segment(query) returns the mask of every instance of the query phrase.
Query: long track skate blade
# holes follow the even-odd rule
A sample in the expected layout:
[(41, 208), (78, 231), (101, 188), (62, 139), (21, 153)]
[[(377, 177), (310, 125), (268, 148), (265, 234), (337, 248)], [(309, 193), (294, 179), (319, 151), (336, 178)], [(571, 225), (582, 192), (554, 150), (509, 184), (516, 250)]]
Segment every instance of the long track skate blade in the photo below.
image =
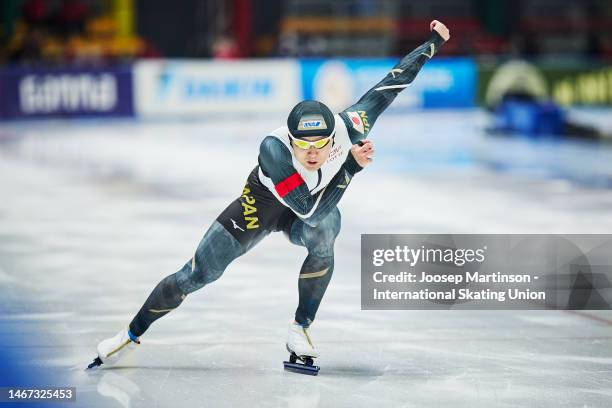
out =
[(103, 364), (102, 360), (98, 357), (97, 357), (93, 360), (94, 361), (87, 366), (87, 370), (97, 367), (101, 366)]
[(315, 376), (318, 375), (320, 368), (319, 366), (308, 366), (304, 364), (296, 363), (292, 363), (288, 361), (283, 361), (284, 369), (288, 371), (303, 374)]

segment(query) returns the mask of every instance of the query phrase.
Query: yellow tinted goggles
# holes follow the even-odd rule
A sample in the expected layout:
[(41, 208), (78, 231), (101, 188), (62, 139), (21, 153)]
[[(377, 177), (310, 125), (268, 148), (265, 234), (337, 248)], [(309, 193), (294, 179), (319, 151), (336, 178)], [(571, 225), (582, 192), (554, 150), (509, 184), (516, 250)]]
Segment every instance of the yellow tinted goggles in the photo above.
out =
[(289, 134), (290, 137), (293, 142), (298, 148), (306, 150), (310, 149), (311, 146), (313, 146), (317, 149), (320, 149), (326, 146), (330, 141), (334, 135), (333, 134), (326, 138), (315, 141), (309, 141), (301, 139), (298, 139)]

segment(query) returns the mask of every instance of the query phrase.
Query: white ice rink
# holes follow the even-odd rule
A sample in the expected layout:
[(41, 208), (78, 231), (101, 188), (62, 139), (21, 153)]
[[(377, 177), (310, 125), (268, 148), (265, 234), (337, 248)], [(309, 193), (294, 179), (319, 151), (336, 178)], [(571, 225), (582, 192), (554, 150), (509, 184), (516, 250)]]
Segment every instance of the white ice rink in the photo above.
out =
[[(333, 278), (311, 331), (320, 352), (318, 378), (283, 371), (285, 333), (297, 304), (297, 276), (306, 250), (290, 245), (281, 234), (272, 235), (230, 266), (220, 280), (188, 297), (181, 307), (153, 325), (136, 351), (116, 367), (85, 372), (83, 368), (95, 357), (95, 345), (127, 324), (158, 281), (190, 259), (204, 231), (220, 211), (240, 194), (249, 171), (256, 165), (258, 143), (266, 133), (281, 124), (285, 117), (220, 121), (143, 122), (131, 121), (27, 122), (0, 125), (0, 303), (4, 311), (0, 321), (13, 330), (0, 332), (0, 346), (23, 358), (31, 369), (55, 373), (56, 385), (76, 386), (78, 407), (551, 407), (612, 407), (612, 312), (518, 311), (361, 311), (360, 306), (360, 233), (612, 233), (612, 149), (583, 144), (485, 138), (482, 131), (483, 113), (471, 111), (417, 113), (382, 117), (370, 133), (378, 151), (374, 163), (355, 178), (340, 205), (344, 226), (336, 244), (336, 265)], [(612, 113), (583, 113), (587, 120), (611, 127)]]

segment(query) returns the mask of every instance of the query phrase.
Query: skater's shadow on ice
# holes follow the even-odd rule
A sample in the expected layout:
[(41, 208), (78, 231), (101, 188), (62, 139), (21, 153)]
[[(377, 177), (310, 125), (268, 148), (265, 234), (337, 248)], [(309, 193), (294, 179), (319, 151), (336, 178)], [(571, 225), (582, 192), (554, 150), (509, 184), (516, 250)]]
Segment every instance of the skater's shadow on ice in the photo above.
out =
[[(158, 366), (142, 366), (132, 365), (130, 366), (118, 366), (106, 367), (101, 371), (118, 373), (147, 370), (154, 371), (165, 371), (171, 369), (174, 371), (209, 372), (221, 373), (238, 372), (251, 372), (254, 374), (260, 373), (265, 371), (271, 373), (275, 372), (282, 373), (283, 367), (276, 367), (258, 368), (246, 366), (221, 367), (189, 366), (160, 365)], [(390, 374), (389, 372), (381, 369), (376, 369), (370, 366), (364, 365), (360, 366), (352, 365), (325, 365), (321, 367), (320, 376), (331, 377), (377, 377)]]
[[(216, 373), (235, 371), (250, 371), (254, 372), (269, 371), (274, 370), (270, 368), (257, 368), (246, 366), (225, 366), (221, 367), (217, 366), (211, 366), (209, 367), (196, 365), (192, 366), (161, 365), (157, 366), (142, 366), (134, 365), (132, 366), (117, 366), (107, 367), (102, 370), (107, 371), (112, 371), (118, 373), (125, 372), (146, 370), (157, 371), (165, 371), (169, 370), (176, 371), (209, 372), (218, 372)], [(280, 370), (282, 370), (281, 366)]]
[(116, 400), (123, 408), (131, 408), (132, 402), (134, 399), (142, 400), (142, 398), (139, 386), (128, 378), (114, 373), (104, 373), (100, 379), (97, 386), (97, 391), (99, 395)]
[(386, 373), (382, 370), (373, 368), (374, 367), (363, 365), (364, 366), (346, 365), (347, 366), (339, 365), (329, 365), (321, 368), (320, 375), (328, 377), (336, 376), (345, 378), (348, 377), (378, 377), (383, 375)]

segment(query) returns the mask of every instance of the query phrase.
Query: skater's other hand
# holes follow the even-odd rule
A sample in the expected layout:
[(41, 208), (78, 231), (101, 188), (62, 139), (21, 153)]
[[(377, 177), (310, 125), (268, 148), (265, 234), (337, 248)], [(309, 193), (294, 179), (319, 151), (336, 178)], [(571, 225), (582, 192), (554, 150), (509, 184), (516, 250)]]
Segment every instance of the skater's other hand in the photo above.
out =
[(372, 142), (368, 140), (364, 139), (358, 144), (353, 145), (351, 148), (351, 153), (356, 161), (362, 168), (365, 167), (372, 162), (374, 153), (374, 146)]
[(437, 20), (433, 20), (430, 24), (430, 30), (435, 31), (445, 40), (443, 41), (448, 41), (450, 38), (450, 33), (448, 28), (442, 23)]

